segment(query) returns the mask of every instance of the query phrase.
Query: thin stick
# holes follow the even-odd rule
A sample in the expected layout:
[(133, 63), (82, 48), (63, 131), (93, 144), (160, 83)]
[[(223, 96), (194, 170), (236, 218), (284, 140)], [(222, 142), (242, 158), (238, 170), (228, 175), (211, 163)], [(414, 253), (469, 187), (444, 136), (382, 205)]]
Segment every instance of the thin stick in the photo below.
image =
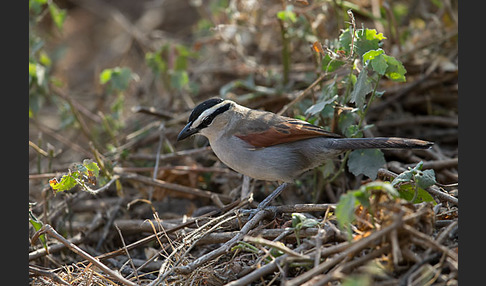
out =
[(115, 181), (119, 179), (119, 177), (118, 175), (114, 175), (111, 180), (102, 187), (98, 188), (99, 189), (94, 189), (94, 190), (88, 187), (89, 186), (84, 186), (86, 191), (94, 195), (104, 191), (108, 189)]
[(220, 247), (202, 256), (195, 260), (191, 263), (185, 266), (181, 266), (174, 269), (176, 273), (184, 274), (188, 274), (201, 265), (224, 254), (239, 241), (252, 229), (264, 218), (271, 212), (264, 209), (257, 212), (254, 217), (245, 224), (238, 234), (224, 244)]
[(199, 197), (203, 197), (211, 199), (216, 196), (224, 203), (228, 203), (232, 201), (232, 200), (229, 196), (215, 193), (185, 186), (166, 182), (161, 180), (155, 180), (151, 178), (144, 176), (132, 173), (125, 173), (123, 174), (119, 174), (121, 178), (125, 179), (138, 181), (146, 184), (165, 188), (169, 189), (173, 191), (194, 195)]
[(296, 205), (292, 205), (270, 206), (266, 208), (276, 213), (291, 213), (300, 212), (298, 213), (307, 212), (321, 212), (326, 211), (329, 209), (334, 209), (336, 206), (336, 204), (294, 204)]
[(45, 133), (49, 136), (78, 152), (82, 153), (86, 156), (92, 156), (92, 153), (88, 151), (79, 145), (69, 140), (64, 136), (60, 133), (48, 127), (41, 124), (37, 121), (30, 119), (29, 118), (29, 123), (33, 123), (41, 132)]
[[(159, 166), (157, 170), (170, 170), (190, 172), (208, 172), (221, 173), (229, 175), (233, 175), (236, 177), (240, 177), (237, 173), (227, 168), (213, 167), (191, 166), (186, 166), (181, 165), (177, 166)], [(154, 167), (114, 167), (114, 171), (117, 173), (132, 172), (130, 173), (153, 172)], [(46, 175), (42, 174), (29, 174), (29, 179), (35, 179), (39, 176), (50, 178), (54, 177), (56, 175), (50, 175), (50, 177)], [(50, 174), (55, 174), (54, 172)]]
[(33, 148), (36, 152), (45, 157), (48, 157), (49, 155), (48, 153), (31, 141), (29, 139), (29, 146)]
[[(249, 285), (256, 280), (266, 275), (274, 272), (278, 270), (278, 266), (283, 264), (288, 263), (299, 260), (300, 259), (296, 257), (292, 257), (288, 254), (284, 254), (271, 262), (242, 277), (225, 285), (228, 286), (240, 286)], [(308, 243), (303, 243), (293, 251), (298, 252), (303, 251), (309, 247)]]
[(45, 223), (40, 230), (36, 232), (32, 238), (32, 243), (36, 242), (40, 235), (47, 233), (54, 237), (62, 243), (68, 248), (75, 253), (79, 255), (93, 264), (99, 268), (103, 271), (109, 276), (119, 282), (125, 285), (134, 286), (138, 285), (126, 279), (117, 272), (112, 270), (95, 258), (74, 244), (69, 241), (59, 234), (49, 225)]
[[(165, 280), (172, 272), (174, 268), (175, 268), (182, 262), (184, 257), (195, 247), (198, 241), (199, 241), (223, 224), (234, 218), (234, 216), (230, 217), (220, 221), (204, 233), (198, 237), (190, 238), (182, 244), (177, 247), (166, 259), (166, 263), (163, 264), (163, 266), (167, 264), (170, 260), (169, 259), (176, 254), (178, 254), (186, 245), (190, 245), (189, 246), (182, 255), (178, 257), (178, 261), (173, 265), (173, 268), (168, 271), (160, 273), (158, 277), (149, 284), (149, 286), (156, 285), (160, 282)], [(197, 234), (199, 234), (197, 229), (190, 234), (194, 236)], [(228, 212), (219, 218), (223, 218), (232, 212)], [(204, 227), (199, 228), (203, 229)]]
[[(137, 247), (144, 245), (157, 239), (158, 236), (171, 233), (181, 229), (189, 226), (196, 222), (200, 219), (214, 215), (220, 211), (212, 211), (212, 212), (205, 214), (195, 218), (190, 219), (190, 220), (175, 227), (156, 233), (158, 234), (153, 234), (128, 245), (127, 245), (126, 249), (130, 250)], [(124, 252), (123, 248), (114, 251), (97, 256), (96, 258), (101, 260), (111, 258), (120, 255)], [(246, 202), (240, 202), (236, 201), (225, 207), (225, 209), (221, 210), (223, 212), (227, 211), (231, 209), (241, 207), (246, 205)]]
[(287, 109), (298, 102), (303, 99), (304, 96), (318, 84), (327, 76), (327, 72), (318, 77), (311, 85), (297, 95), (295, 99), (294, 99), (289, 103), (284, 106), (284, 107), (276, 114), (281, 115), (287, 111)]
[(331, 281), (338, 279), (338, 277), (342, 277), (342, 273), (349, 273), (352, 269), (364, 264), (365, 263), (386, 253), (390, 250), (390, 245), (385, 245), (385, 246), (378, 248), (367, 254), (351, 261), (347, 262), (331, 272), (326, 274), (322, 274), (314, 277), (315, 278), (308, 281), (308, 282), (302, 285), (303, 286), (311, 285), (315, 286), (326, 285)]
[(281, 243), (274, 242), (266, 239), (262, 237), (253, 237), (246, 235), (245, 235), (243, 239), (244, 241), (262, 245), (277, 249), (291, 256), (300, 258), (304, 260), (311, 260), (311, 257), (308, 255), (303, 255), (293, 250), (292, 250)]
[[(162, 147), (163, 140), (165, 137), (165, 128), (164, 123), (161, 123), (159, 127), (159, 139), (156, 156), (156, 160), (153, 175), (153, 176), (154, 181), (157, 177), (158, 169), (159, 167), (160, 155)], [(151, 196), (150, 195), (149, 200), (151, 200)]]
[[(448, 248), (438, 243), (427, 235), (426, 235), (412, 227), (404, 224), (403, 228), (408, 232), (417, 237), (425, 243), (428, 247), (435, 248), (435, 249), (444, 253), (454, 260), (457, 264), (458, 259), (458, 255), (454, 252)], [(412, 239), (413, 241), (413, 236)]]
[(126, 249), (126, 245), (122, 234), (121, 231), (116, 224), (114, 225), (120, 237), (123, 247), (123, 248), (125, 251), (131, 266), (133, 270), (138, 283), (139, 285), (140, 283), (140, 281), (137, 270), (130, 255), (128, 250)]
[(403, 223), (402, 217), (398, 216), (392, 224), (380, 230), (373, 233), (367, 237), (351, 243), (348, 248), (336, 256), (331, 259), (326, 260), (326, 261), (318, 266), (291, 280), (286, 282), (286, 286), (293, 286), (300, 285), (309, 280), (315, 276), (322, 273), (335, 265), (347, 257), (369, 245), (379, 238), (388, 235), (391, 231), (400, 227)]
[(29, 265), (29, 272), (30, 272), (36, 275), (42, 276), (46, 276), (50, 278), (56, 282), (63, 285), (71, 285), (59, 277), (57, 274), (50, 270), (45, 270), (37, 268), (37, 266), (31, 265)]
[[(173, 153), (160, 155), (159, 158), (161, 161), (165, 161), (177, 159), (177, 158), (185, 156), (191, 156), (211, 151), (211, 147), (201, 147), (203, 148), (194, 149), (179, 151)], [(133, 154), (128, 156), (129, 161), (130, 160), (153, 160), (157, 157), (156, 156), (155, 154)]]
[(392, 248), (392, 252), (393, 264), (397, 267), (399, 263), (403, 260), (403, 256), (400, 250), (398, 236), (397, 230), (395, 229), (393, 230), (392, 230), (389, 236), (390, 236), (390, 239)]

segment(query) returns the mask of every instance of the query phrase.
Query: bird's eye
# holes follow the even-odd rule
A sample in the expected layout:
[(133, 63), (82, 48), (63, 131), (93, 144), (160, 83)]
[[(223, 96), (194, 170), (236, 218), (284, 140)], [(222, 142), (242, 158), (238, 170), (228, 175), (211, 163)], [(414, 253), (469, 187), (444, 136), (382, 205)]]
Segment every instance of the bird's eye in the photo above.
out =
[(210, 125), (211, 121), (212, 123), (212, 118), (210, 117), (206, 117), (205, 119), (204, 117), (202, 124), (206, 126)]

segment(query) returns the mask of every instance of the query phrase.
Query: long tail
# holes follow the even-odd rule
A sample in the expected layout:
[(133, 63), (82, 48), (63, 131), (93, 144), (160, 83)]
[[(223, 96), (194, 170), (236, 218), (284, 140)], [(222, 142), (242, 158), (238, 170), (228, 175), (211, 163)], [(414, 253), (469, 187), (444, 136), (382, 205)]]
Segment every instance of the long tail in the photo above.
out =
[(382, 149), (426, 149), (431, 147), (435, 143), (416, 139), (410, 139), (394, 137), (377, 137), (375, 138), (340, 138), (332, 139), (331, 148), (344, 150), (365, 149), (377, 148)]

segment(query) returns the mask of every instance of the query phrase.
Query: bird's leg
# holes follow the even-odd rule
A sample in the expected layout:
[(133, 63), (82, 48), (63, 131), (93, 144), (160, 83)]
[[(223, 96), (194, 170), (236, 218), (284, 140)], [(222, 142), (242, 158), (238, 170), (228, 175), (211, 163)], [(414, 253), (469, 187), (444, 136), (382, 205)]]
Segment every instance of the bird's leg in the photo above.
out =
[(241, 190), (241, 197), (240, 195), (241, 200), (243, 200), (247, 197), (250, 192), (250, 177), (243, 175), (243, 180)]

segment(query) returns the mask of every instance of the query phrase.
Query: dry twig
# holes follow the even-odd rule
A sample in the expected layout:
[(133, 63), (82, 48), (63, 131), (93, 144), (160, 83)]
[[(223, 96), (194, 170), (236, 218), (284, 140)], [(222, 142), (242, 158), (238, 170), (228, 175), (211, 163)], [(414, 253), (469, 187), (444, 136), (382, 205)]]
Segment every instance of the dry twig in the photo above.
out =
[(32, 243), (36, 243), (40, 236), (41, 235), (46, 233), (53, 236), (62, 243), (68, 248), (72, 251), (86, 259), (103, 271), (110, 277), (118, 281), (124, 285), (132, 286), (136, 286), (136, 284), (128, 280), (123, 277), (117, 272), (112, 270), (95, 258), (71, 242), (67, 240), (62, 236), (55, 231), (50, 225), (46, 224), (41, 227), (41, 229), (36, 232), (32, 238)]

